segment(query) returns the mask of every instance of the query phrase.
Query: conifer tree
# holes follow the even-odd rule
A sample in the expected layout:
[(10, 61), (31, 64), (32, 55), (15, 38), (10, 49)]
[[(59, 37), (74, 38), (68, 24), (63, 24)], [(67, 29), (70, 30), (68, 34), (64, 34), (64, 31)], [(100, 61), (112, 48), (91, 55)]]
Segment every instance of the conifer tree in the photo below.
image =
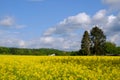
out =
[(90, 37), (88, 31), (85, 31), (83, 35), (83, 37), (81, 43), (81, 51), (83, 55), (90, 55)]

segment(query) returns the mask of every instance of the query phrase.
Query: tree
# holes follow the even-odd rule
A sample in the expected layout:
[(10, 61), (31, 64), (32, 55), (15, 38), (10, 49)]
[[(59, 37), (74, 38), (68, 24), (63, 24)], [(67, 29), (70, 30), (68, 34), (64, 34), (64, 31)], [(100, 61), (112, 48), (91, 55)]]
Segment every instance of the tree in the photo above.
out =
[(105, 52), (108, 54), (114, 54), (116, 51), (116, 44), (111, 42), (106, 42), (105, 45)]
[(91, 42), (91, 50), (94, 55), (101, 55), (105, 54), (104, 49), (104, 45), (106, 41), (106, 37), (101, 29), (99, 29), (96, 25), (95, 28), (94, 26), (90, 32)]
[(116, 54), (118, 54), (120, 57), (120, 46), (118, 47), (116, 47), (115, 55)]
[(88, 31), (85, 31), (81, 42), (81, 51), (83, 55), (90, 55), (90, 37)]
[(109, 56), (109, 54), (112, 55), (120, 55), (120, 47), (117, 47), (115, 43), (110, 42), (106, 42), (105, 45), (105, 51)]

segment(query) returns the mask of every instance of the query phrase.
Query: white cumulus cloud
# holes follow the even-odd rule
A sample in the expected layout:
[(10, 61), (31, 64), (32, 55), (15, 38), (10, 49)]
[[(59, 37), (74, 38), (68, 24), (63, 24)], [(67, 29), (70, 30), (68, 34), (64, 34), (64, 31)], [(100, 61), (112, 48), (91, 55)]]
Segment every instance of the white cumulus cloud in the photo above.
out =
[(101, 10), (97, 12), (93, 17), (95, 20), (99, 20), (103, 19), (106, 15), (106, 10)]
[(58, 23), (57, 25), (48, 29), (44, 34), (45, 35), (59, 34), (63, 34), (72, 32), (77, 30), (78, 29), (87, 27), (85, 28), (89, 28), (88, 25), (90, 25), (91, 21), (90, 16), (85, 13), (80, 13), (74, 16), (71, 16)]
[[(82, 36), (84, 31), (86, 30), (90, 31), (94, 25), (98, 25), (104, 31), (108, 41), (114, 42), (118, 45), (120, 46), (120, 14), (114, 15), (115, 14), (108, 15), (106, 10), (102, 9), (104, 10), (100, 10), (97, 12), (92, 16), (84, 12), (73, 16), (70, 16), (64, 19), (57, 24), (55, 26), (51, 27), (45, 31), (41, 37), (37, 39), (27, 40), (18, 39), (18, 38), (13, 36), (12, 39), (9, 35), (8, 37), (9, 32), (4, 31), (0, 31), (1, 38), (0, 41), (0, 45), (3, 46), (14, 47), (31, 48), (52, 48), (64, 50), (79, 50), (80, 48)], [(8, 22), (6, 21), (4, 21), (5, 19), (4, 20), (3, 18), (3, 22)], [(5, 36), (2, 36), (3, 34)], [(9, 22), (9, 20), (7, 21)], [(1, 21), (2, 23), (2, 20)]]
[[(102, 9), (104, 10), (100, 10), (97, 12), (92, 16), (89, 15), (85, 13), (80, 13), (74, 16), (71, 16), (65, 19), (54, 26), (50, 28), (46, 31), (44, 32), (43, 36), (48, 36), (53, 38), (51, 39), (46, 39), (52, 41), (51, 43), (54, 44), (60, 43), (58, 40), (58, 42), (54, 39), (61, 36), (64, 40), (60, 42), (64, 45), (55, 46), (57, 47), (61, 47), (60, 46), (64, 49), (72, 50), (76, 50), (80, 49), (80, 44), (84, 29), (85, 30), (91, 31), (89, 30), (93, 28), (91, 27), (94, 27), (94, 25), (98, 25), (101, 29), (103, 29), (104, 32), (107, 37), (108, 42), (109, 41), (110, 41), (114, 42), (113, 41), (118, 45), (120, 45), (119, 39), (120, 35), (120, 17), (119, 13), (118, 15), (112, 15), (114, 14), (108, 15), (106, 10)], [(47, 40), (42, 41), (44, 42)], [(74, 34), (76, 35), (73, 35)]]

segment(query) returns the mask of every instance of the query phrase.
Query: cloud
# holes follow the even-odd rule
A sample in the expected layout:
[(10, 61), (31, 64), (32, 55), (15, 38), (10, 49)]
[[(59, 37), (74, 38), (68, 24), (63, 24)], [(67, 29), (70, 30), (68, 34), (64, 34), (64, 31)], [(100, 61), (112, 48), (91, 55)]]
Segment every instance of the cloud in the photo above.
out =
[[(97, 12), (92, 16), (84, 12), (78, 14), (73, 16), (70, 16), (64, 19), (58, 23), (54, 26), (53, 26), (46, 30), (40, 38), (36, 39), (27, 40), (19, 39), (18, 36), (17, 38), (18, 32), (14, 32), (15, 36), (14, 35), (9, 33), (9, 31), (6, 31), (0, 30), (0, 37), (1, 35), (0, 41), (0, 45), (2, 46), (13, 47), (30, 48), (53, 48), (63, 50), (79, 50), (80, 48), (82, 36), (84, 31), (86, 30), (90, 31), (94, 25), (98, 25), (104, 31), (107, 36), (107, 40), (113, 42), (115, 42), (119, 47), (120, 45), (120, 14), (115, 15), (113, 14), (109, 15), (107, 14), (107, 10), (103, 9), (104, 10), (100, 10)], [(0, 20), (0, 26), (6, 27), (10, 27), (21, 28), (26, 26), (24, 25), (18, 25), (16, 22), (15, 18), (8, 16), (1, 19)]]
[(102, 0), (104, 4), (108, 5), (111, 10), (120, 10), (119, 3), (120, 5), (120, 0)]
[[(43, 38), (44, 40), (42, 41), (43, 43), (46, 42), (47, 39), (49, 43), (50, 40), (50, 42), (49, 47), (56, 48), (64, 50), (78, 50), (80, 47), (80, 38), (82, 38), (81, 34), (82, 36), (81, 32), (76, 32), (80, 30), (85, 30), (85, 29), (89, 30), (91, 24), (91, 20), (90, 16), (83, 12), (84, 13), (80, 13), (74, 16), (71, 16), (67, 18), (62, 21), (59, 22), (59, 23), (45, 31), (43, 34), (44, 37)], [(49, 38), (50, 37), (52, 38)]]
[(120, 37), (120, 33), (116, 34), (115, 34), (111, 37), (110, 38), (111, 43), (112, 42), (116, 42), (117, 41), (118, 43), (120, 39), (117, 37)]
[(58, 23), (57, 25), (48, 29), (44, 34), (45, 35), (59, 34), (64, 34), (72, 32), (77, 30), (78, 29), (86, 27), (88, 28), (87, 25), (89, 25), (91, 22), (90, 23), (91, 19), (90, 21), (90, 16), (85, 13), (80, 13), (74, 16), (71, 16)]
[[(84, 31), (86, 30), (90, 31), (94, 25), (98, 25), (104, 31), (107, 36), (107, 40), (115, 43), (120, 46), (120, 27), (120, 14), (114, 15), (113, 14), (109, 15), (108, 15), (106, 10), (102, 9), (104, 10), (100, 10), (97, 12), (92, 16), (84, 12), (78, 14), (73, 16), (69, 16), (69, 17), (64, 19), (54, 26), (53, 26), (46, 30), (40, 38), (36, 39), (26, 40), (20, 39), (17, 37), (13, 35), (7, 35), (10, 33), (5, 31), (0, 31), (0, 36), (2, 36), (0, 40), (0, 45), (3, 46), (14, 47), (31, 48), (53, 48), (63, 50), (79, 50), (80, 48), (82, 36)], [(21, 26), (17, 25), (20, 27), (25, 26), (23, 25)], [(13, 20), (13, 21), (15, 25), (15, 20)], [(4, 18), (3, 21), (5, 20)]]
[(75, 16), (71, 16), (66, 19), (65, 19), (59, 23), (62, 25), (69, 24), (71, 23), (74, 24), (89, 24), (90, 22), (90, 18), (87, 14), (83, 12), (84, 13), (80, 13)]
[(114, 42), (118, 45), (120, 46), (120, 41), (119, 43), (120, 37), (120, 14), (116, 15), (118, 16), (110, 15), (108, 18), (108, 24), (107, 22), (105, 26), (107, 27), (105, 27), (106, 33), (108, 36), (108, 40), (112, 42)]
[(18, 45), (23, 48), (25, 48), (25, 41), (21, 40), (18, 42)]
[[(49, 43), (49, 40), (50, 40), (51, 46), (53, 46), (53, 44), (57, 44), (60, 43), (60, 45), (59, 46), (55, 46), (56, 48), (61, 46), (64, 51), (64, 49), (71, 50), (79, 50), (80, 48), (80, 44), (82, 37), (84, 29), (85, 30), (91, 31), (89, 30), (93, 28), (91, 27), (94, 27), (94, 25), (98, 25), (102, 30), (103, 28), (103, 30), (107, 36), (107, 40), (110, 41), (114, 42), (118, 45), (120, 45), (119, 39), (120, 35), (120, 14), (116, 15), (116, 16), (112, 14), (110, 15), (108, 15), (106, 10), (104, 9), (102, 10), (100, 10), (97, 12), (92, 16), (89, 15), (84, 12), (82, 13), (80, 13), (74, 16), (71, 16), (65, 19), (54, 26), (50, 28), (46, 31), (44, 32), (43, 36), (52, 37), (52, 39), (47, 39)], [(58, 37), (64, 38), (63, 39), (61, 42), (54, 40)], [(45, 41), (47, 40), (43, 40), (43, 42)], [(62, 46), (61, 44), (62, 42)]]
[(22, 47), (20, 48), (26, 47), (26, 41), (25, 41), (19, 38), (21, 37), (19, 35), (21, 34), (19, 32), (12, 30), (14, 31), (10, 31), (8, 28), (8, 30), (2, 29), (4, 30), (0, 29), (0, 37), (1, 35), (0, 42), (0, 46), (13, 47)]
[(13, 28), (23, 28), (27, 26), (25, 25), (21, 25), (17, 24), (15, 18), (11, 16), (6, 16), (0, 19), (0, 26), (4, 27)]
[(104, 8), (103, 10), (99, 10), (99, 11), (95, 13), (91, 19), (91, 25), (95, 25), (104, 26), (104, 24), (106, 24), (108, 20), (107, 12)]
[(26, 42), (26, 47), (31, 48), (51, 48), (63, 50), (75, 50), (80, 48), (77, 46), (81, 46), (79, 44), (79, 42), (75, 41), (73, 42), (72, 38), (71, 40), (69, 36), (69, 39), (63, 37), (59, 37), (47, 36), (43, 36), (41, 37), (39, 38), (41, 39), (31, 40)]
[(120, 0), (103, 0), (104, 3), (111, 5), (115, 5), (120, 3)]
[(97, 12), (93, 17), (95, 20), (103, 19), (106, 14), (106, 10), (101, 10)]
[(4, 17), (4, 18), (0, 20), (0, 24), (1, 26), (5, 26), (9, 27), (13, 25), (14, 25), (15, 22), (13, 17), (7, 16)]
[(25, 48), (26, 46), (25, 41), (15, 38), (7, 38), (9, 37), (1, 39), (0, 40), (0, 46), (13, 47), (21, 48)]

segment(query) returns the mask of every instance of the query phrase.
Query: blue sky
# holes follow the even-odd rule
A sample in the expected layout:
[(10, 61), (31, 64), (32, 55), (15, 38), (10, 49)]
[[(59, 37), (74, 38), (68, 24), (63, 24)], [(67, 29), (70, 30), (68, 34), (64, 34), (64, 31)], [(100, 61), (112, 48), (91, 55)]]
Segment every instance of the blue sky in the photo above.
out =
[(0, 35), (1, 37), (0, 42), (0, 46), (14, 47), (29, 48), (52, 48), (64, 50), (76, 50), (80, 49), (80, 44), (83, 33), (86, 30), (90, 31), (90, 30), (94, 25), (98, 25), (101, 29), (103, 29), (105, 33), (107, 36), (107, 40), (113, 42), (115, 42), (119, 47), (120, 45), (120, 41), (119, 43), (120, 37), (120, 13), (119, 15), (120, 10), (119, 5), (120, 1), (118, 0), (0, 0)]

